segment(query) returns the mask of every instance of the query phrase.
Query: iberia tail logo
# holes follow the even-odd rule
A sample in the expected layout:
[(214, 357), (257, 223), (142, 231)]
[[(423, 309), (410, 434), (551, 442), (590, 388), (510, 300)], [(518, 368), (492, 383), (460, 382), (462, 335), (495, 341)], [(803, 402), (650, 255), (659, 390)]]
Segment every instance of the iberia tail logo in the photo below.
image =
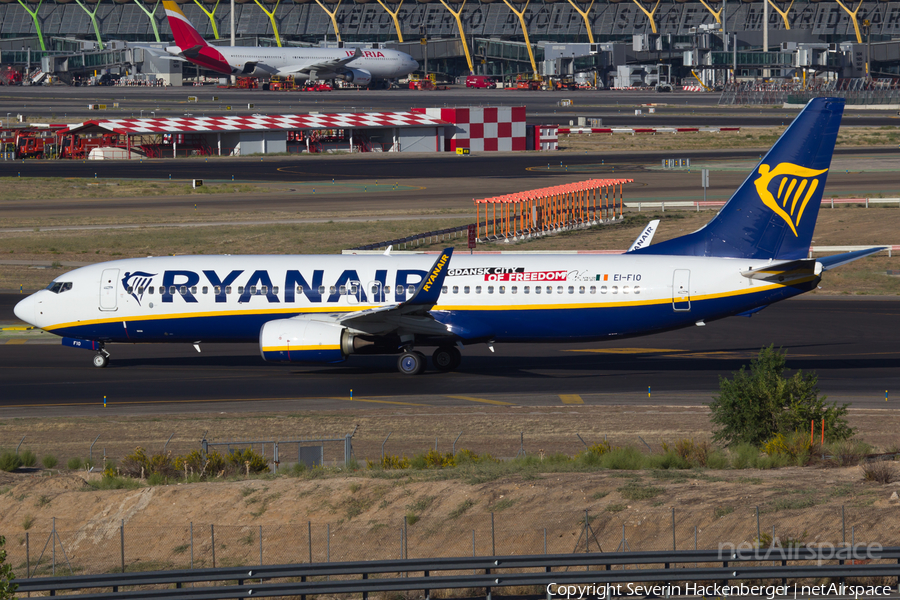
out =
[[(797, 231), (807, 204), (814, 194), (820, 183), (818, 176), (826, 173), (828, 169), (816, 170), (789, 163), (780, 163), (774, 169), (765, 164), (759, 166), (758, 172), (760, 176), (754, 181), (757, 191), (763, 203), (777, 214), (789, 225), (795, 236), (799, 237)], [(777, 186), (777, 194), (769, 186), (779, 180)]]

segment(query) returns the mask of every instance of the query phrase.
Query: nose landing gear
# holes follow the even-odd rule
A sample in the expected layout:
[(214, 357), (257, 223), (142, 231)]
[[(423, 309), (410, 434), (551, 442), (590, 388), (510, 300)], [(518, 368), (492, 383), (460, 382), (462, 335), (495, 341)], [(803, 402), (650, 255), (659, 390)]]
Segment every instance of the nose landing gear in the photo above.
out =
[(98, 352), (93, 358), (93, 365), (98, 368), (105, 368), (109, 363), (109, 359), (110, 355), (105, 349), (101, 347)]

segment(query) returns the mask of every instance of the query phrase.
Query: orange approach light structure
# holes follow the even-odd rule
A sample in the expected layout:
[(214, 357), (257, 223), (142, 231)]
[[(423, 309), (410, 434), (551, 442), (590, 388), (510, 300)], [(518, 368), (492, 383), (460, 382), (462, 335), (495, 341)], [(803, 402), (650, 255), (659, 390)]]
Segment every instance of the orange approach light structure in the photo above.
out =
[[(585, 181), (544, 188), (489, 198), (474, 200), (479, 239), (498, 239), (528, 235), (542, 235), (553, 231), (591, 224), (623, 217), (623, 184), (632, 183), (634, 179), (594, 179)], [(484, 205), (483, 218), (480, 205)], [(481, 224), (484, 228), (482, 237)]]

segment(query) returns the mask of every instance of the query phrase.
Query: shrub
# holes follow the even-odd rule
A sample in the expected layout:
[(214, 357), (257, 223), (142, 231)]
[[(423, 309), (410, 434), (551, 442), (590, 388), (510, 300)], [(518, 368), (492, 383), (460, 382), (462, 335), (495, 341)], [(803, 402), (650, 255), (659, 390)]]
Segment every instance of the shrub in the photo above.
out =
[(14, 471), (22, 466), (22, 462), (21, 457), (11, 450), (0, 451), (0, 470), (10, 472)]
[(575, 457), (575, 461), (583, 466), (596, 467), (602, 464), (602, 457), (610, 452), (613, 448), (607, 440), (593, 444), (586, 449), (578, 453)]
[[(238, 450), (232, 451), (227, 458), (227, 465), (231, 467), (231, 472), (226, 474), (245, 473), (249, 467), (249, 473), (259, 473), (268, 470), (268, 462), (263, 456), (255, 452), (250, 447), (242, 451)], [(229, 471), (227, 466), (225, 471)]]
[(149, 460), (143, 448), (137, 447), (133, 453), (126, 455), (123, 459), (120, 467), (121, 473), (130, 477), (146, 477), (149, 473)]
[[(395, 455), (385, 455), (380, 462), (380, 466), (383, 470), (408, 469), (412, 466), (408, 458)], [(379, 465), (379, 463), (367, 460), (367, 468), (372, 469)]]
[(739, 443), (734, 445), (730, 448), (731, 462), (733, 468), (738, 469), (754, 468), (760, 453), (758, 448), (752, 444), (746, 443)]
[(804, 464), (808, 458), (811, 450), (810, 440), (805, 433), (795, 432), (788, 435), (778, 433), (763, 445), (763, 451), (770, 456), (783, 455), (787, 457), (797, 464)]
[(48, 469), (52, 469), (56, 467), (58, 463), (58, 459), (54, 455), (48, 454), (43, 457), (41, 461), (43, 466)]
[(22, 462), (22, 466), (29, 467), (34, 467), (37, 463), (37, 459), (36, 455), (32, 450), (28, 449), (23, 449), (19, 456)]
[(71, 457), (67, 462), (67, 468), (70, 470), (78, 470), (83, 467), (83, 463), (81, 459), (77, 457)]
[(177, 474), (174, 462), (170, 453), (164, 454), (158, 453), (149, 458), (147, 466), (149, 473), (161, 476), (166, 479), (173, 477)]
[(873, 449), (867, 444), (857, 440), (843, 440), (826, 445), (825, 451), (831, 457), (828, 462), (836, 466), (856, 466)]
[(450, 453), (442, 454), (435, 450), (431, 450), (422, 455), (416, 455), (410, 462), (412, 467), (418, 469), (438, 469), (455, 467), (456, 463), (454, 455)]
[(660, 454), (650, 455), (647, 460), (651, 468), (660, 469), (689, 469), (693, 465), (674, 450), (670, 449)]
[(874, 481), (883, 484), (890, 483), (896, 479), (896, 470), (892, 462), (880, 460), (863, 463), (861, 466), (863, 473), (864, 479), (868, 481)]
[(638, 450), (632, 447), (623, 447), (613, 449), (604, 455), (601, 463), (604, 468), (618, 470), (638, 470), (643, 468), (647, 462), (647, 458)]
[(770, 346), (760, 350), (758, 357), (752, 360), (749, 371), (743, 367), (729, 379), (720, 377), (720, 394), (710, 403), (711, 421), (719, 427), (714, 434), (714, 440), (734, 444), (744, 442), (759, 445), (772, 438), (778, 433), (786, 434), (795, 431), (805, 431), (813, 420), (818, 423), (824, 419), (826, 438), (833, 441), (849, 438), (853, 432), (844, 419), (848, 405), (825, 404), (825, 397), (819, 397), (816, 374), (799, 371), (789, 378), (783, 376), (786, 360), (785, 353)]

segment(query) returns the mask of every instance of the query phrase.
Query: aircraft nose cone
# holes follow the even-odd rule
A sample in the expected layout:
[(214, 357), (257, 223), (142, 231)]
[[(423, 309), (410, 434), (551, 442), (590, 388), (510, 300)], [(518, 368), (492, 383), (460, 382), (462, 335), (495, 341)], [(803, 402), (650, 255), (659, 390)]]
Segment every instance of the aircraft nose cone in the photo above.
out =
[(35, 318), (35, 301), (33, 296), (29, 296), (16, 304), (14, 308), (14, 313), (20, 320), (34, 326)]

